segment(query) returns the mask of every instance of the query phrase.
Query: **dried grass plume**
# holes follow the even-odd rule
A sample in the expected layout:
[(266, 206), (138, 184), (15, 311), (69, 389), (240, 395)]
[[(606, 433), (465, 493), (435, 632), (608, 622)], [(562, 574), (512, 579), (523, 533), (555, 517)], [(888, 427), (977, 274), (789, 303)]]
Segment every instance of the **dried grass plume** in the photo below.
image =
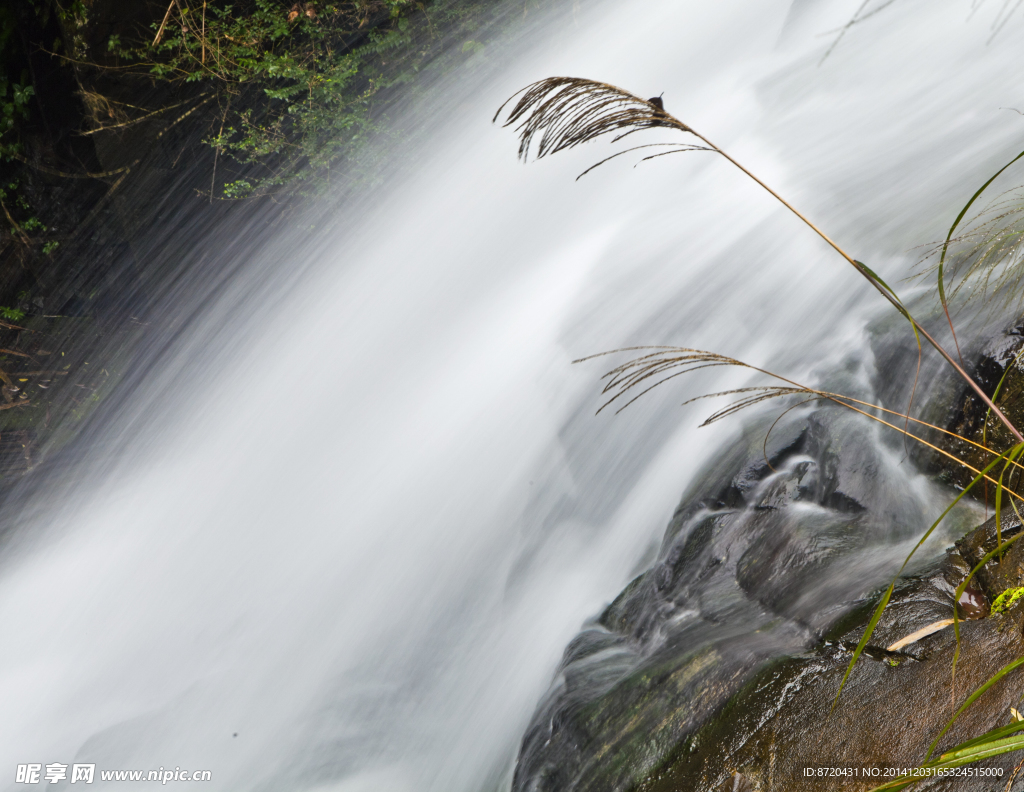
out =
[[(518, 97), (502, 126), (515, 126), (520, 138), (519, 159), (528, 160), (532, 148), (537, 159), (580, 145), (608, 134), (616, 134), (611, 142), (616, 142), (635, 132), (655, 128), (673, 129), (699, 137), (691, 128), (658, 106), (662, 103), (643, 99), (615, 86), (582, 78), (552, 77), (532, 84), (513, 95), (499, 108), (492, 121), (497, 122), (503, 110)], [(642, 148), (657, 146), (672, 149), (643, 159), (691, 150), (716, 150), (707, 146), (675, 143), (657, 143), (633, 147), (598, 162), (581, 175), (617, 156)]]

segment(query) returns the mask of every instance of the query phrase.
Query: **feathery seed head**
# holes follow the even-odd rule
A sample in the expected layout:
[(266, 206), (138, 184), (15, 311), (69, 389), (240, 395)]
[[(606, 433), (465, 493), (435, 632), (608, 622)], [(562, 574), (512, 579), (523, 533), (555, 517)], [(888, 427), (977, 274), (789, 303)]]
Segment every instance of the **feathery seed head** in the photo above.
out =
[[(519, 100), (508, 114), (503, 126), (517, 125), (520, 136), (519, 158), (526, 161), (536, 138), (536, 157), (540, 158), (584, 143), (606, 134), (617, 133), (612, 142), (638, 131), (653, 128), (670, 128), (686, 133), (693, 132), (688, 126), (664, 111), (661, 96), (647, 101), (614, 86), (580, 78), (554, 77), (531, 84), (505, 102), (494, 116), (495, 123), (506, 106), (518, 96)], [(691, 150), (698, 147), (686, 146), (678, 150)]]

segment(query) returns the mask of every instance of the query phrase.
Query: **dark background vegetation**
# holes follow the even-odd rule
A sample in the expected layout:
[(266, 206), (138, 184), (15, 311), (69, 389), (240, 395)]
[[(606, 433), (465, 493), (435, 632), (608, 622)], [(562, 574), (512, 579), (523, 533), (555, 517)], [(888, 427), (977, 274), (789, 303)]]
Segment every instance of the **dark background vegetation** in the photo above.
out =
[[(390, 118), (398, 97), (408, 98), (425, 86), (427, 77), (463, 66), (487, 48), (501, 2), (481, 0), (348, 0), (310, 3), (258, 0), (8, 0), (0, 8), (0, 390), (0, 476), (11, 477), (37, 465), (44, 451), (64, 445), (128, 370), (141, 338), (168, 330), (151, 328), (154, 304), (165, 302), (182, 275), (181, 252), (225, 222), (248, 223), (269, 232), (306, 200), (329, 191), (358, 188), (370, 143), (402, 136)], [(531, 0), (511, 18), (519, 19), (533, 7)]]

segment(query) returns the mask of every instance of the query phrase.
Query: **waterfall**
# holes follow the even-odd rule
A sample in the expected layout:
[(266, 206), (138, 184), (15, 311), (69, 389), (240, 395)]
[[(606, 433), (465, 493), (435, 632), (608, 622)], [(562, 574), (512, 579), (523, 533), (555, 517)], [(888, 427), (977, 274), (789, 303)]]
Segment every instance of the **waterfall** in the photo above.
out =
[[(641, 163), (624, 156), (575, 181), (579, 173), (612, 149), (600, 142), (523, 167), (516, 159), (514, 134), (490, 123), (499, 103), (533, 80), (563, 73), (606, 81), (648, 97), (664, 92), (665, 107), (735, 156), (905, 294), (920, 245), (939, 239), (973, 190), (1020, 149), (1017, 72), (1019, 19), (992, 36), (993, 10), (956, 0), (903, 0), (846, 31), (826, 59), (822, 57), (860, 3), (651, 1), (583, 3), (536, 20), (527, 44), (484, 51), (478, 64), (440, 80), (400, 119), (411, 141), (381, 181), (293, 219), (256, 255), (234, 262), (231, 239), (246, 227), (220, 228), (224, 277), (216, 290), (167, 309), (194, 313), (109, 411), (88, 452), (4, 518), (8, 535), (0, 568), (0, 628), (7, 639), (0, 663), (0, 789), (13, 788), (18, 763), (94, 763), (99, 770), (209, 769), (212, 789), (482, 792), (507, 789), (521, 737), (572, 636), (651, 561), (684, 488), (739, 437), (743, 416), (698, 430), (712, 403), (678, 406), (692, 395), (750, 383), (748, 376), (714, 370), (660, 389), (622, 413), (597, 415), (602, 359), (573, 366), (573, 359), (627, 345), (668, 344), (710, 349), (814, 383), (851, 359), (882, 377), (911, 377), (911, 371), (875, 371), (864, 328), (887, 309), (822, 241), (720, 157), (698, 151)], [(895, 485), (932, 495), (907, 463)]]

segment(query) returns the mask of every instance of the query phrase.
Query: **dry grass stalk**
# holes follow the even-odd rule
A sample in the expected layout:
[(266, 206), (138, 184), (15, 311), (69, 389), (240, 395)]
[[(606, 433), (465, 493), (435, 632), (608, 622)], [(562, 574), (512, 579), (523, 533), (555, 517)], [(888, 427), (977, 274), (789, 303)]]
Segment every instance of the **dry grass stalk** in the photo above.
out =
[[(780, 385), (752, 386), (705, 394), (684, 401), (683, 406), (707, 398), (740, 395), (740, 399), (714, 412), (703, 421), (702, 427), (768, 400), (790, 396), (804, 396), (808, 398), (794, 406), (811, 401), (829, 401), (874, 421), (928, 448), (996, 486), (1011, 497), (1024, 502), (1024, 498), (1002, 481), (1002, 476), (995, 478), (910, 430), (910, 424), (958, 439), (987, 453), (990, 457), (999, 458), (1000, 453), (987, 446), (962, 437), (941, 427), (890, 409), (841, 394), (812, 388), (767, 370), (721, 354), (696, 349), (668, 346), (640, 346), (620, 349), (585, 357), (572, 362), (578, 363), (621, 352), (645, 352), (606, 372), (601, 379), (606, 380), (602, 393), (608, 397), (597, 413), (628, 396), (616, 409), (616, 414), (655, 388), (676, 377), (705, 368), (728, 366), (747, 369), (781, 381)], [(1009, 468), (1024, 471), (1024, 465), (1013, 458), (1006, 461)], [(881, 413), (904, 421), (902, 427), (875, 414)], [(771, 433), (770, 429), (764, 440), (764, 458), (768, 461), (767, 444)]]
[[(1024, 436), (1001, 412), (977, 382), (966, 373), (961, 365), (914, 319), (893, 290), (863, 262), (855, 260), (806, 217), (743, 166), (688, 125), (665, 112), (660, 98), (646, 101), (614, 86), (578, 78), (554, 77), (532, 84), (505, 102), (495, 116), (495, 122), (509, 102), (519, 97), (503, 126), (516, 124), (520, 137), (519, 158), (526, 160), (535, 144), (537, 158), (573, 147), (611, 133), (616, 142), (639, 130), (668, 127), (692, 136), (723, 156), (772, 195), (832, 247), (911, 323), (920, 348), (920, 338), (927, 340), (1019, 441), (1014, 447), (1000, 453), (981, 445), (994, 458), (980, 470), (909, 431), (910, 422), (941, 432), (945, 431), (906, 415), (833, 393), (816, 390), (727, 356), (688, 348), (666, 347), (632, 347), (645, 353), (609, 371), (603, 393), (610, 396), (598, 412), (632, 392), (632, 397), (622, 403), (619, 411), (652, 389), (677, 376), (704, 368), (727, 366), (747, 368), (775, 378), (784, 384), (739, 388), (699, 397), (738, 395), (742, 398), (711, 415), (704, 425), (770, 399), (798, 395), (810, 400), (828, 400), (874, 420), (928, 447), (976, 474), (972, 482), (959, 494), (919, 540), (879, 602), (850, 661), (836, 696), (836, 701), (887, 606), (897, 580), (913, 556), (966, 493), (981, 480), (996, 484), (996, 523), (1000, 523), (999, 495), (1006, 492), (1015, 511), (1022, 496), (1002, 483), (1007, 468), (1020, 466), (1017, 460), (1024, 455)], [(973, 695), (977, 696), (1012, 668), (1024, 663), (1024, 657), (1002, 670)], [(1018, 238), (1011, 233), (1003, 242), (1003, 250), (1009, 250), (1011, 259), (1016, 255)], [(972, 202), (992, 182), (991, 178), (971, 199), (952, 226), (946, 243)], [(705, 147), (686, 144), (653, 144), (673, 147), (665, 154)], [(902, 428), (876, 415), (879, 411), (905, 419)], [(1024, 532), (1000, 544), (982, 562), (1024, 536)], [(986, 742), (1008, 735), (996, 729), (974, 742)], [(954, 596), (955, 603), (981, 564), (966, 577)], [(960, 637), (954, 608), (953, 624), (959, 653)], [(945, 308), (940, 263), (939, 291)], [(993, 468), (1002, 463), (998, 478), (993, 478)], [(972, 701), (971, 697), (953, 719)], [(618, 155), (599, 161), (595, 167)], [(1024, 151), (1010, 163), (1024, 157)]]
[[(802, 221), (846, 260), (902, 315), (911, 323), (916, 337), (926, 339), (969, 386), (1020, 443), (1024, 443), (1024, 436), (995, 405), (984, 390), (942, 346), (914, 319), (893, 290), (865, 264), (853, 258), (804, 215), (745, 167), (694, 129), (663, 110), (661, 99), (644, 100), (624, 90), (608, 84), (580, 78), (552, 77), (529, 85), (502, 104), (492, 120), (497, 121), (505, 107), (519, 95), (519, 99), (502, 126), (516, 125), (520, 136), (519, 158), (527, 159), (536, 137), (540, 137), (535, 151), (538, 158), (570, 148), (614, 132), (613, 143), (635, 132), (653, 128), (674, 129), (694, 137), (725, 158), (768, 192)], [(693, 145), (666, 144), (676, 148), (662, 154), (706, 148)], [(625, 152), (621, 152), (597, 163), (590, 170)]]
[[(599, 413), (631, 392), (633, 396), (619, 406), (615, 413), (620, 412), (654, 388), (673, 378), (699, 369), (726, 366), (746, 368), (776, 377), (775, 375), (730, 357), (697, 349), (663, 346), (627, 348), (590, 356), (574, 361), (578, 363), (606, 355), (625, 351), (654, 350), (621, 364), (603, 375), (602, 379), (607, 380), (602, 391), (605, 395), (612, 394), (597, 411)], [(707, 418), (702, 426), (708, 425), (735, 412), (768, 399), (801, 393), (812, 393), (808, 389), (793, 382), (785, 386), (761, 386), (735, 389), (704, 395), (688, 400), (685, 404), (704, 398), (738, 394), (752, 394)], [(643, 386), (641, 391), (633, 393), (634, 389)]]
[[(519, 100), (511, 110), (503, 126), (518, 124), (517, 130), (520, 134), (519, 158), (526, 161), (535, 140), (539, 137), (535, 156), (539, 158), (575, 147), (609, 133), (617, 133), (612, 142), (644, 129), (669, 128), (693, 135), (693, 130), (650, 101), (646, 101), (612, 85), (579, 78), (557, 77), (534, 83), (505, 102), (494, 116), (495, 122), (509, 103), (519, 95)], [(711, 150), (703, 146), (680, 146), (676, 144), (663, 144), (673, 146), (680, 151)]]
[(948, 618), (937, 621), (919, 629), (887, 647), (887, 651), (892, 652), (896, 652), (911, 644), (916, 642), (945, 628), (954, 624), (954, 618)]
[(167, 10), (151, 46), (155, 46), (158, 45), (161, 39), (165, 28), (175, 4), (174, 0), (171, 0), (171, 2), (168, 6)]

